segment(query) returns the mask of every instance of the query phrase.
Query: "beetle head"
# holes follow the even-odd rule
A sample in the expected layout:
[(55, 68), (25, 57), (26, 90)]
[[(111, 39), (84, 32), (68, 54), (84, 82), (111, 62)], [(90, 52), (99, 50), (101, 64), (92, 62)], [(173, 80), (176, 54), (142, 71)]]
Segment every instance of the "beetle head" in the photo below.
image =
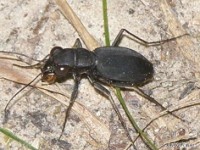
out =
[(42, 75), (43, 73), (42, 80), (44, 82), (49, 82), (47, 83), (52, 84), (56, 82), (57, 80), (58, 82), (64, 80), (64, 78), (66, 78), (69, 73), (70, 67), (69, 67), (65, 65), (66, 66), (59, 65), (59, 62), (55, 61), (59, 59), (60, 55), (62, 56), (62, 51), (64, 50), (60, 47), (55, 47), (51, 50), (49, 59), (46, 61), (42, 69), (41, 68)]
[(41, 71), (43, 75), (42, 76), (42, 80), (41, 78), (42, 82), (49, 82), (47, 83), (51, 84), (56, 82), (56, 77), (57, 79), (55, 72), (55, 67), (52, 62), (50, 57), (46, 62), (42, 69), (41, 70)]

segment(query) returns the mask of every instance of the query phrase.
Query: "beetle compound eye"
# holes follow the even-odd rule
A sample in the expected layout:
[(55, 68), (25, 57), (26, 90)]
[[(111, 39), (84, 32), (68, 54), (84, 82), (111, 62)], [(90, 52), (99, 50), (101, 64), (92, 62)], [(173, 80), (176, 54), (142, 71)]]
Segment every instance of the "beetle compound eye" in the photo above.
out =
[(47, 71), (52, 72), (53, 68), (52, 66), (48, 66), (47, 69)]
[(50, 73), (54, 72), (55, 69), (53, 68), (55, 68), (54, 63), (52, 58), (49, 58), (45, 63), (42, 69), (41, 70), (43, 74)]

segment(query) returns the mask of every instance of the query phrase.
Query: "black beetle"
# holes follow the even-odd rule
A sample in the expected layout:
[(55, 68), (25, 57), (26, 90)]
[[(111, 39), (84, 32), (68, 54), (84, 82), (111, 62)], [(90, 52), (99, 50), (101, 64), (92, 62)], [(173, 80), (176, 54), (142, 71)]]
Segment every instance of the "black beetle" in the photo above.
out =
[[(60, 82), (72, 76), (75, 82), (74, 88), (72, 93), (69, 106), (66, 112), (66, 116), (62, 132), (63, 133), (68, 115), (71, 108), (77, 95), (78, 91), (78, 86), (82, 75), (85, 74), (88, 78), (91, 83), (94, 87), (105, 95), (108, 96), (114, 109), (118, 113), (118, 117), (122, 118), (118, 110), (112, 103), (112, 98), (110, 92), (101, 84), (107, 84), (116, 87), (124, 88), (131, 87), (139, 94), (144, 97), (151, 101), (157, 105), (161, 106), (162, 109), (166, 109), (154, 99), (144, 93), (137, 87), (146, 83), (152, 79), (154, 73), (153, 64), (149, 61), (141, 54), (131, 49), (123, 47), (118, 47), (124, 31), (135, 38), (140, 44), (147, 46), (153, 46), (162, 44), (162, 43), (176, 39), (177, 37), (161, 41), (151, 42), (147, 42), (131, 33), (125, 29), (121, 29), (112, 46), (106, 47), (101, 47), (97, 48), (93, 51), (89, 51), (83, 48), (79, 39), (77, 39), (73, 47), (74, 48), (68, 48), (54, 47), (51, 51), (48, 59), (41, 70), (43, 75), (42, 77), (42, 81), (45, 81), (51, 84), (57, 81)], [(121, 120), (121, 122), (124, 128), (126, 127)]]
[(151, 79), (152, 79), (154, 71), (152, 63), (146, 59), (143, 55), (131, 49), (123, 47), (118, 47), (118, 43), (119, 43), (122, 37), (123, 32), (125, 31), (136, 38), (138, 40), (144, 45), (157, 45), (162, 43), (160, 41), (156, 42), (147, 42), (137, 37), (128, 31), (123, 28), (119, 33), (112, 45), (108, 47), (101, 47), (97, 48), (93, 51), (89, 51), (83, 48), (79, 39), (77, 39), (73, 47), (74, 48), (66, 48), (64, 49), (60, 47), (54, 47), (51, 51), (48, 59), (41, 70), (43, 75), (42, 80), (47, 82), (51, 84), (57, 81), (61, 81), (72, 75), (75, 81), (75, 87), (77, 82), (79, 82), (82, 74), (86, 74), (92, 84), (97, 85), (97, 86), (103, 82), (104, 83), (119, 87), (135, 86), (142, 85)]
[(51, 51), (49, 58), (42, 69), (42, 75), (43, 73), (42, 81), (46, 81), (50, 83), (54, 83), (56, 81), (61, 81), (67, 77), (71, 74), (74, 78), (74, 80), (79, 80), (82, 74), (86, 74), (92, 83), (97, 83), (101, 82), (109, 84), (120, 87), (125, 86), (134, 86), (138, 85), (143, 84), (147, 81), (153, 77), (153, 67), (152, 63), (147, 60), (144, 56), (133, 50), (123, 47), (117, 47), (111, 46), (113, 47), (101, 47), (97, 48), (93, 51), (89, 51), (81, 47), (77, 48), (66, 48), (64, 49), (60, 47), (54, 47)]
[[(7, 109), (11, 100), (13, 100), (15, 96), (32, 83), (42, 74), (42, 81), (52, 84), (55, 82), (61, 82), (65, 80), (69, 77), (73, 77), (75, 83), (73, 91), (70, 99), (70, 103), (67, 109), (64, 123), (61, 134), (59, 138), (62, 136), (69, 113), (77, 96), (79, 83), (84, 73), (87, 76), (93, 87), (108, 97), (121, 122), (123, 127), (126, 131), (128, 138), (132, 141), (127, 128), (118, 109), (117, 108), (109, 91), (105, 88), (103, 84), (110, 85), (116, 87), (133, 89), (135, 92), (159, 106), (164, 110), (167, 109), (164, 107), (154, 99), (146, 94), (137, 87), (146, 83), (152, 79), (154, 73), (153, 64), (149, 61), (141, 54), (131, 49), (123, 47), (117, 47), (123, 36), (123, 32), (125, 32), (132, 36), (136, 42), (145, 46), (157, 46), (169, 41), (174, 40), (188, 34), (186, 34), (169, 39), (165, 40), (152, 42), (148, 42), (142, 39), (131, 33), (125, 29), (121, 29), (114, 41), (112, 46), (106, 47), (101, 47), (97, 48), (93, 51), (89, 51), (86, 49), (82, 48), (82, 45), (79, 39), (77, 39), (73, 47), (64, 49), (60, 47), (55, 47), (51, 50), (50, 54), (46, 56), (43, 60), (38, 63), (34, 65), (28, 66), (23, 66), (15, 65), (23, 68), (41, 68), (42, 65), (41, 73), (36, 76), (31, 82), (21, 89), (12, 97), (4, 109), (5, 113), (5, 123), (9, 112)], [(180, 118), (167, 111), (171, 114), (179, 119)]]
[[(126, 133), (129, 139), (132, 141), (127, 128), (120, 113), (115, 104), (109, 90), (104, 87), (104, 84), (110, 85), (114, 87), (125, 88), (132, 89), (133, 90), (143, 97), (154, 103), (162, 108), (163, 111), (167, 109), (164, 107), (153, 98), (149, 96), (137, 87), (145, 84), (153, 78), (154, 71), (153, 64), (149, 61), (141, 54), (131, 49), (123, 47), (117, 47), (123, 36), (123, 32), (125, 32), (132, 36), (136, 42), (145, 46), (155, 46), (160, 45), (166, 42), (174, 40), (188, 34), (186, 34), (169, 39), (165, 40), (152, 42), (148, 42), (138, 37), (125, 29), (121, 29), (114, 41), (112, 46), (106, 47), (101, 47), (97, 48), (93, 51), (89, 51), (86, 49), (82, 48), (82, 45), (79, 39), (77, 39), (73, 47), (64, 49), (60, 47), (54, 47), (49, 54), (42, 60), (38, 64), (28, 66), (24, 66), (14, 65), (23, 68), (41, 68), (41, 73), (36, 76), (33, 80), (24, 87), (17, 92), (10, 100), (7, 104), (4, 110), (5, 112), (5, 122), (6, 122), (9, 112), (7, 109), (10, 103), (14, 98), (18, 94), (24, 89), (30, 85), (42, 74), (42, 81), (51, 84), (55, 82), (62, 82), (72, 76), (75, 82), (73, 91), (70, 99), (70, 103), (67, 109), (63, 127), (62, 132), (59, 138), (61, 138), (70, 111), (77, 96), (78, 91), (78, 87), (83, 74), (87, 76), (91, 84), (99, 91), (109, 98), (113, 108), (117, 114)], [(177, 118), (180, 119), (180, 118), (168, 111), (168, 112)]]

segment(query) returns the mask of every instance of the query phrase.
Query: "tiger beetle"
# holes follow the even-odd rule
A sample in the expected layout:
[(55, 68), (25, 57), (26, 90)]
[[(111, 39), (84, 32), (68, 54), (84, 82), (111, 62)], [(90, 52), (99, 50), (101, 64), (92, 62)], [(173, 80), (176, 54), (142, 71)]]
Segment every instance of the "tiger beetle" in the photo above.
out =
[[(97, 47), (94, 51), (90, 51), (82, 47), (82, 45), (79, 39), (76, 39), (74, 46), (72, 48), (68, 48), (54, 47), (49, 54), (48, 59), (44, 59), (44, 63), (41, 70), (42, 74), (42, 81), (51, 84), (58, 82), (62, 82), (69, 78), (69, 77), (73, 77), (74, 81), (74, 87), (72, 92), (63, 127), (60, 137), (62, 136), (69, 113), (77, 96), (79, 84), (82, 77), (82, 75), (86, 75), (93, 87), (104, 95), (109, 98), (114, 109), (118, 115), (119, 119), (123, 121), (122, 117), (113, 100), (110, 91), (106, 89), (104, 85), (109, 85), (113, 87), (116, 87), (128, 89), (132, 89), (140, 95), (154, 103), (160, 106), (163, 110), (167, 109), (164, 107), (154, 99), (146, 94), (141, 90), (138, 87), (147, 83), (153, 79), (154, 71), (152, 63), (139, 53), (131, 49), (123, 47), (118, 46), (124, 36), (124, 32), (131, 36), (139, 43), (145, 46), (155, 46), (160, 45), (166, 42), (171, 41), (183, 36), (183, 35), (169, 39), (165, 40), (152, 42), (148, 42), (138, 37), (125, 29), (121, 29), (111, 46), (105, 47)], [(123, 127), (128, 131), (125, 124), (121, 121)], [(5, 112), (6, 112), (7, 107), (6, 105)], [(131, 139), (129, 135), (127, 136)]]

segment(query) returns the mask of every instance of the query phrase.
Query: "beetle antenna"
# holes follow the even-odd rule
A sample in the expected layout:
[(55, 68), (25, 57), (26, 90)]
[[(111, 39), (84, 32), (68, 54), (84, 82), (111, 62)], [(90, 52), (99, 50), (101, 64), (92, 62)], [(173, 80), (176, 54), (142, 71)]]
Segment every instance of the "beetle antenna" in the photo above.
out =
[(9, 112), (8, 109), (7, 109), (12, 100), (22, 91), (33, 83), (41, 74), (42, 73), (39, 74), (31, 81), (18, 91), (14, 94), (7, 104), (4, 110), (5, 115), (4, 118), (5, 116), (5, 121), (3, 122), (6, 122)]
[(33, 58), (24, 54), (23, 54), (16, 52), (12, 52), (4, 51), (0, 51), (0, 53), (7, 54), (16, 55), (20, 56), (25, 57), (31, 60), (36, 61), (38, 62), (39, 60)]
[(22, 68), (31, 69), (35, 68), (38, 69), (42, 68), (40, 67), (43, 66), (45, 61), (46, 61), (49, 56), (49, 55), (50, 54), (46, 55), (43, 59), (38, 61), (38, 63), (31, 65), (24, 66), (15, 64), (12, 65)]
[(11, 58), (1, 57), (2, 59), (6, 59), (20, 61), (25, 63), (28, 64), (24, 66), (16, 64), (13, 64), (13, 66), (16, 66), (22, 68), (31, 69), (35, 68), (38, 69), (42, 68), (40, 67), (43, 66), (45, 61), (46, 61), (49, 56), (49, 54), (45, 56), (42, 60), (38, 60), (28, 56), (27, 55), (16, 52), (10, 52), (4, 51), (0, 51), (0, 53), (6, 54), (19, 55), (16, 57), (20, 56), (25, 57), (33, 61), (34, 61), (38, 62), (32, 65), (29, 65), (27, 62), (23, 61), (20, 57), (18, 58)]

